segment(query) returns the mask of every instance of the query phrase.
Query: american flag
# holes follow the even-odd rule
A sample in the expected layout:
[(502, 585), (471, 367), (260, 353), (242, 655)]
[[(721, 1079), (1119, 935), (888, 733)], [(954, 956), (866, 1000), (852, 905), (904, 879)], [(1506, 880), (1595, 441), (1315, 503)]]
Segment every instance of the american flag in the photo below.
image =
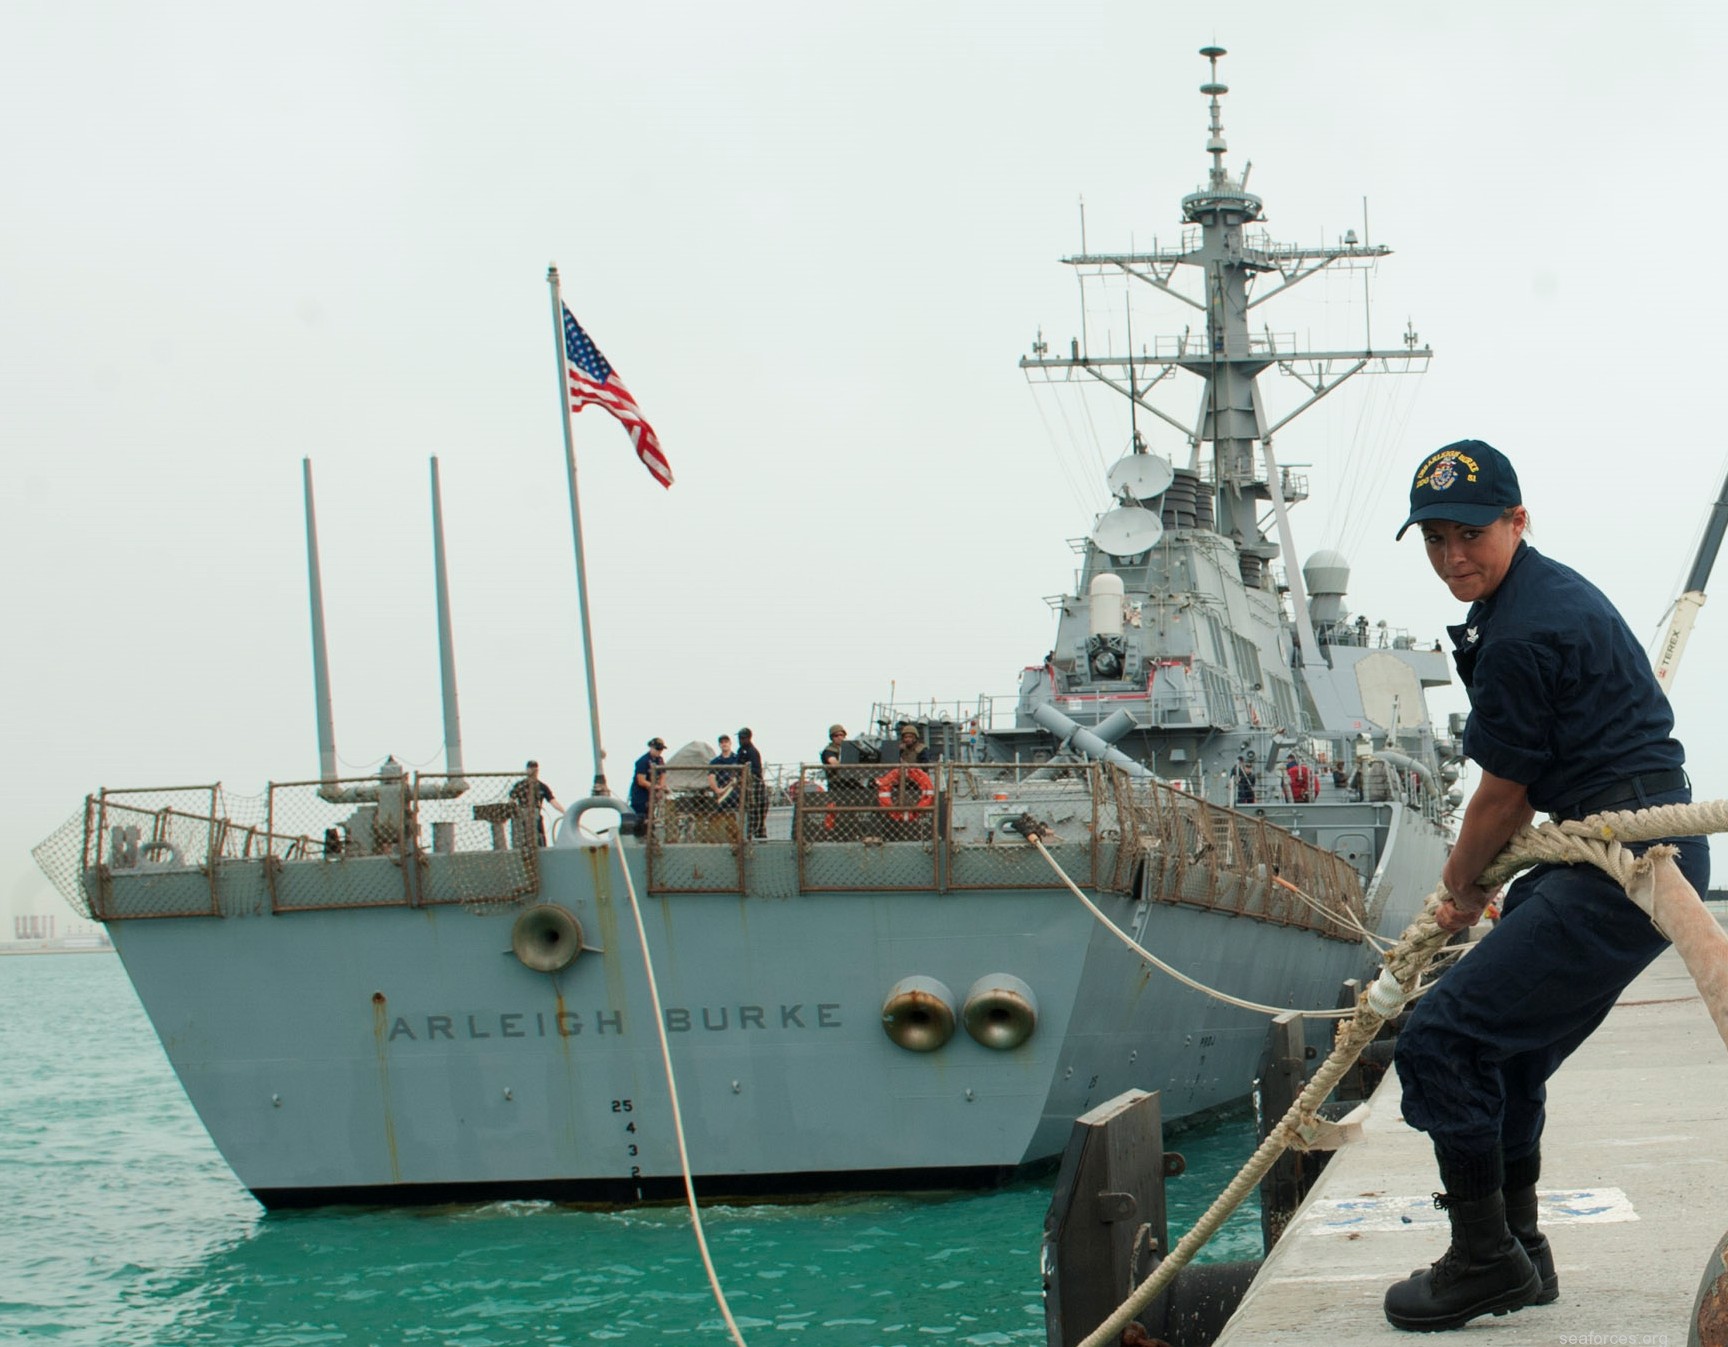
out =
[(566, 358), (572, 412), (578, 412), (588, 405), (598, 405), (614, 417), (628, 430), (638, 456), (650, 473), (662, 486), (670, 487), (673, 474), (661, 450), (657, 435), (644, 418), (636, 402), (592, 340), (577, 322), (567, 306), (562, 305)]

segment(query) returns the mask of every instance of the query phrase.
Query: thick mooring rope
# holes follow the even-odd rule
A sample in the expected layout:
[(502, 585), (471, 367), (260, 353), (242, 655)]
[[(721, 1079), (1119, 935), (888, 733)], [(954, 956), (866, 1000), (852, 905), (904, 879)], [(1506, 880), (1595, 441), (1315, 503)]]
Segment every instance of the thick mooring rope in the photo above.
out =
[[(1329, 1009), (1311, 1010), (1273, 1006), (1237, 997), (1201, 982), (1156, 956), (1110, 919), (1074, 882), (1045, 848), (1040, 837), (1029, 834), (1027, 838), (1035, 844), (1071, 893), (1103, 928), (1145, 962), (1182, 984), (1206, 996), (1234, 1007), (1269, 1016), (1292, 1015), (1305, 1018), (1344, 1018), (1352, 1014), (1351, 1010)], [(1312, 904), (1321, 912), (1335, 921), (1339, 916), (1318, 904)], [(1302, 901), (1312, 903), (1311, 899), (1293, 886), (1287, 886)], [(1365, 940), (1372, 941), (1375, 937), (1355, 922)]]
[[(1525, 868), (1537, 863), (1594, 864), (1613, 877), (1675, 943), (1700, 989), (1724, 1042), (1728, 1045), (1728, 938), (1672, 862), (1673, 847), (1651, 847), (1643, 856), (1634, 855), (1626, 844), (1728, 831), (1728, 801), (1657, 805), (1641, 811), (1600, 814), (1581, 821), (1550, 821), (1520, 829), (1482, 875), (1481, 885), (1492, 890)], [(1157, 1267), (1108, 1318), (1082, 1340), (1078, 1347), (1109, 1347), (1194, 1257), (1289, 1146), (1302, 1144), (1303, 1128), (1314, 1126), (1316, 1111), (1381, 1027), (1403, 1007), (1424, 970), (1452, 937), (1438, 925), (1434, 914), (1447, 892), (1440, 886), (1427, 898), (1421, 913), (1384, 957), (1384, 971), (1360, 997), (1353, 1017), (1341, 1025), (1331, 1054), (1239, 1173)], [(1036, 835), (1027, 837), (1059, 875), (1064, 872)]]
[(722, 1288), (708, 1246), (695, 1190), (664, 1015), (640, 906), (626, 856), (615, 835), (610, 847), (617, 855), (638, 937), (659, 1040), (670, 1105), (671, 1117), (691, 1225), (711, 1291), (728, 1333), (736, 1347), (747, 1347)]

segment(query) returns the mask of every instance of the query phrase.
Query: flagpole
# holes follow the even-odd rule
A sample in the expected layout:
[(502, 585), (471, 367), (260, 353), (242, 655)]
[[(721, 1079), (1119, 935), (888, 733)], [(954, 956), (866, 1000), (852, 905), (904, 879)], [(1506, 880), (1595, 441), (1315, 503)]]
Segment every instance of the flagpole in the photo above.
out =
[(601, 797), (610, 795), (606, 780), (601, 736), (578, 492), (562, 304), (558, 269), (549, 265), (547, 276), (551, 294), (560, 401), (566, 459), (568, 489), (578, 591), (581, 633), (586, 675), (594, 761), (594, 773), (591, 795)]

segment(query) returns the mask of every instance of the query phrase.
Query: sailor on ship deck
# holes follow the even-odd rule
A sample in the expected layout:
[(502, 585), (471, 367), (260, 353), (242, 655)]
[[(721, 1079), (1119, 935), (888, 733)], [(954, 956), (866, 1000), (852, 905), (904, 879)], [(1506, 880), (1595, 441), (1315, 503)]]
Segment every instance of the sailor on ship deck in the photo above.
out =
[(665, 741), (656, 735), (647, 742), (647, 751), (636, 760), (633, 769), (629, 800), (632, 812), (640, 818), (647, 818), (656, 775), (664, 766)]
[(525, 763), (526, 776), (513, 784), (509, 791), (509, 797), (524, 825), (528, 814), (533, 816), (537, 845), (542, 848), (547, 844), (542, 809), (548, 803), (561, 814), (562, 810), (549, 786), (539, 779), (539, 763), (531, 759)]
[(765, 838), (768, 797), (764, 776), (764, 762), (753, 738), (753, 731), (747, 726), (738, 731), (738, 761), (747, 771), (743, 778), (745, 787), (746, 830), (751, 838)]
[(708, 782), (716, 809), (724, 810), (736, 808), (738, 800), (736, 789), (738, 756), (734, 751), (732, 737), (722, 733), (718, 738), (718, 754), (709, 761), (712, 769), (708, 774)]
[(930, 751), (924, 743), (917, 727), (909, 722), (900, 726), (898, 759), (901, 763), (914, 764), (925, 764), (932, 760)]

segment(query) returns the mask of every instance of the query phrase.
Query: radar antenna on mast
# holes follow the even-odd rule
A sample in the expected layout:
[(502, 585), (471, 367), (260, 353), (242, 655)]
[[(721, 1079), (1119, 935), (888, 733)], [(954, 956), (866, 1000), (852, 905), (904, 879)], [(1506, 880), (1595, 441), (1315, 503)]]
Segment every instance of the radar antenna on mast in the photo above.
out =
[(1213, 158), (1210, 180), (1214, 187), (1221, 187), (1228, 181), (1223, 166), (1223, 156), (1228, 149), (1224, 139), (1219, 98), (1228, 93), (1228, 86), (1218, 81), (1218, 59), (1228, 53), (1225, 48), (1215, 46), (1201, 48), (1199, 54), (1208, 58), (1212, 77), (1198, 90), (1210, 97), (1210, 135), (1206, 148)]

